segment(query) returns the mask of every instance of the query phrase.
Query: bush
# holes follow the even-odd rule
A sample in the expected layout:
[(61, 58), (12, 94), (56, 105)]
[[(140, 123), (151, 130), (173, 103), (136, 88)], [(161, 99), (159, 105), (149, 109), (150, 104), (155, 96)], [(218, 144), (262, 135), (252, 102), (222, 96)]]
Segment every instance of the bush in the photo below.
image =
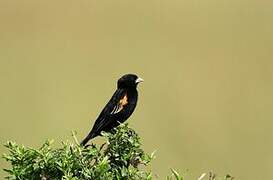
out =
[[(53, 149), (52, 146), (53, 141), (47, 141), (38, 149), (30, 148), (18, 145), (13, 142), (8, 142), (4, 145), (8, 150), (10, 154), (4, 154), (3, 158), (11, 164), (11, 169), (4, 169), (8, 174), (7, 179), (22, 180), (88, 180), (106, 180), (110, 179), (119, 180), (126, 180), (130, 179), (143, 180), (152, 180), (152, 172), (145, 167), (153, 160), (153, 155), (146, 154), (140, 147), (140, 138), (133, 129), (129, 128), (127, 124), (122, 124), (117, 128), (110, 133), (103, 133), (103, 135), (107, 141), (104, 145), (98, 146), (93, 144), (85, 148), (79, 145), (77, 138), (75, 137), (75, 133), (73, 133), (74, 143), (70, 142), (62, 142), (61, 148)], [(172, 175), (167, 177), (168, 180), (174, 179), (179, 180), (183, 180), (183, 177), (178, 174), (175, 170), (172, 170)], [(209, 176), (210, 180), (216, 179), (215, 177)], [(230, 177), (226, 177), (225, 179), (232, 178)], [(204, 178), (200, 176), (200, 180)]]

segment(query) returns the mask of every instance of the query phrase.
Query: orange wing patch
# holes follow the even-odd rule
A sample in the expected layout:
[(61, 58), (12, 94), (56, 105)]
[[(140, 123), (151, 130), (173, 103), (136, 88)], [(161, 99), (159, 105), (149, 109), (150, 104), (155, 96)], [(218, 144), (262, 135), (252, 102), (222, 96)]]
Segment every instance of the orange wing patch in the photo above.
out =
[(122, 107), (128, 104), (128, 98), (126, 94), (119, 102)]
[(122, 99), (121, 99), (117, 105), (118, 106), (115, 106), (112, 112), (111, 113), (111, 114), (115, 114), (120, 112), (120, 111), (124, 109), (124, 105), (125, 107), (128, 103), (128, 98), (126, 94), (125, 95)]

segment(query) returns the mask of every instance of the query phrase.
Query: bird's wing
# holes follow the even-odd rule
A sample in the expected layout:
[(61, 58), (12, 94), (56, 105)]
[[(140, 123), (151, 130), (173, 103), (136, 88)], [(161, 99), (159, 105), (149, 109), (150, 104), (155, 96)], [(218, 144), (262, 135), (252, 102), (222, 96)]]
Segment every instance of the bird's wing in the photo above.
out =
[(124, 107), (128, 104), (128, 97), (126, 93), (124, 93), (118, 101), (114, 107), (110, 114), (113, 115), (119, 113), (122, 109), (123, 111)]
[(93, 125), (92, 132), (94, 133), (98, 133), (106, 127), (111, 121), (111, 116), (116, 114), (120, 112), (128, 103), (128, 99), (126, 93), (127, 92), (123, 89), (117, 89), (110, 100), (104, 108), (100, 114), (95, 122), (94, 127)]

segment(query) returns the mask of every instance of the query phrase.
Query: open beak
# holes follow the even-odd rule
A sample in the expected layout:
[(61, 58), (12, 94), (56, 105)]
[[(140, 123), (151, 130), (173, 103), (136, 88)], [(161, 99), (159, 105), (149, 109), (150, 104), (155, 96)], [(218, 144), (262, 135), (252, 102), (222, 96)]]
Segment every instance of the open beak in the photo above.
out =
[(141, 78), (137, 78), (135, 82), (137, 84), (145, 81)]

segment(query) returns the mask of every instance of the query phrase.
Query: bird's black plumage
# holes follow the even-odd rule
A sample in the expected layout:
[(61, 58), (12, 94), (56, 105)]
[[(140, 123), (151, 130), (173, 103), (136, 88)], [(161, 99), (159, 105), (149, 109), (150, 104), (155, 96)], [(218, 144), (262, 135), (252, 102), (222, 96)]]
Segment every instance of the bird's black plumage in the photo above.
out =
[(136, 106), (138, 98), (138, 93), (136, 88), (137, 88), (138, 83), (142, 82), (143, 80), (136, 75), (134, 74), (126, 74), (119, 79), (117, 83), (117, 89), (110, 100), (106, 105), (102, 111), (97, 118), (93, 127), (87, 136), (81, 143), (83, 146), (91, 139), (99, 135), (100, 135), (101, 131), (109, 131), (120, 124), (127, 120), (133, 112)]

